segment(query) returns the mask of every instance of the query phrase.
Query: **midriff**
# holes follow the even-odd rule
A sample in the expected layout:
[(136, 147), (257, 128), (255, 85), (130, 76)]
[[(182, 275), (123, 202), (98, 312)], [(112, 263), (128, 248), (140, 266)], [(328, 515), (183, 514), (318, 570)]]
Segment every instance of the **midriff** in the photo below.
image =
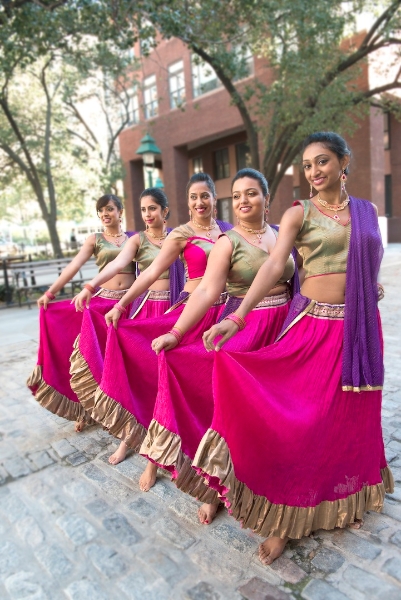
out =
[(103, 284), (101, 287), (106, 289), (115, 290), (122, 290), (127, 289), (134, 283), (135, 279), (135, 275), (128, 273), (119, 273)]
[(170, 290), (170, 280), (168, 279), (162, 279), (155, 281), (149, 288), (149, 290), (158, 291), (166, 291)]
[(346, 273), (332, 273), (328, 274), (310, 277), (305, 280), (301, 288), (302, 295), (320, 302), (332, 304), (343, 304), (345, 301), (345, 297)]
[(183, 292), (184, 291), (190, 293), (191, 293), (196, 289), (200, 282), (201, 282), (202, 278), (196, 278), (198, 279), (187, 280), (185, 284)]

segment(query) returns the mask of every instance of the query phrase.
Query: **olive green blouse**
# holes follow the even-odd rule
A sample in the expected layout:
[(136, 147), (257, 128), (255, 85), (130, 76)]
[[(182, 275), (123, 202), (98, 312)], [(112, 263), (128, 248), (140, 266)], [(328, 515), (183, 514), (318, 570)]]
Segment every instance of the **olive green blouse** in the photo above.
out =
[[(149, 267), (158, 255), (162, 247), (156, 245), (150, 241), (144, 232), (139, 232), (140, 244), (134, 260), (136, 262), (140, 272), (142, 272)], [(169, 270), (164, 271), (158, 279), (169, 279)]]
[[(125, 241), (119, 246), (117, 246), (107, 241), (107, 240), (102, 233), (96, 233), (95, 236), (94, 255), (96, 259), (96, 264), (99, 269), (99, 273), (108, 264), (114, 260), (118, 255), (129, 239), (128, 236)], [(135, 266), (134, 262), (131, 262), (120, 271), (121, 274), (135, 274)]]
[[(230, 230), (223, 234), (229, 238), (233, 249), (231, 258), (230, 269), (227, 277), (226, 290), (232, 296), (244, 296), (247, 292), (253, 281), (259, 269), (262, 265), (269, 257), (269, 253), (254, 245), (247, 241), (241, 234), (234, 230)], [(290, 255), (286, 263), (283, 274), (275, 285), (277, 286), (285, 283), (293, 276), (295, 268), (293, 257)], [(277, 238), (278, 233), (272, 229)]]
[(304, 211), (303, 223), (295, 241), (295, 245), (303, 260), (303, 267), (305, 271), (305, 278), (336, 273), (345, 273), (346, 269), (351, 230), (351, 221), (344, 225), (319, 210), (311, 200), (300, 200), (295, 203), (300, 204)]

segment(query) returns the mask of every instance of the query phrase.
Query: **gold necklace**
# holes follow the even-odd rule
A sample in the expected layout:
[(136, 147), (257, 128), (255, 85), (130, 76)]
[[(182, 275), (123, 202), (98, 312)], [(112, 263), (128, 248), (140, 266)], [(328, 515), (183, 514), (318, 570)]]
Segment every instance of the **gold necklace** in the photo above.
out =
[(241, 228), (249, 233), (255, 234), (256, 238), (255, 242), (256, 240), (260, 244), (262, 239), (262, 235), (267, 231), (267, 225), (266, 223), (262, 229), (257, 230), (250, 228), (244, 226), (240, 220), (239, 224)]
[(162, 242), (167, 236), (168, 235), (166, 230), (164, 230), (161, 236), (157, 236), (152, 232), (148, 229), (146, 231), (147, 236), (148, 235), (149, 235), (158, 242), (159, 245), (162, 246)]
[(120, 237), (124, 235), (126, 234), (123, 232), (119, 232), (121, 233), (115, 234), (107, 233), (105, 229), (107, 228), (104, 229), (104, 234), (111, 237), (116, 237), (114, 238)]
[(212, 218), (212, 224), (209, 226), (204, 226), (200, 224), (192, 217), (192, 223), (196, 225), (195, 226), (199, 228), (207, 231), (206, 236), (210, 238), (211, 238), (211, 234), (210, 231), (214, 229), (216, 226), (216, 220), (215, 222)]
[(350, 202), (350, 199), (348, 193), (345, 199), (341, 204), (337, 205), (331, 205), (326, 201), (320, 198), (320, 194), (318, 192), (318, 198), (317, 196), (318, 201), (322, 206), (328, 210), (333, 211), (336, 213), (332, 216), (335, 220), (340, 221), (340, 217), (338, 216), (337, 212), (343, 210), (347, 207)]

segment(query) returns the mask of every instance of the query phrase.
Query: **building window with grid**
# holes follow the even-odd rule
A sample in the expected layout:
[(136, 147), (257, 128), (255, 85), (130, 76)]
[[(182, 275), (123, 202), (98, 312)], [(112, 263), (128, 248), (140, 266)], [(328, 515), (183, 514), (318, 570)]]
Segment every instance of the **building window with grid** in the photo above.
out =
[(152, 75), (144, 79), (143, 86), (144, 108), (145, 118), (148, 119), (157, 116), (158, 112), (158, 100), (157, 93), (156, 76)]
[(182, 60), (173, 64), (168, 67), (169, 79), (169, 83), (170, 105), (171, 108), (178, 108), (182, 107), (185, 101), (185, 88), (184, 65)]
[(197, 157), (193, 159), (193, 169), (194, 173), (204, 172), (203, 171), (203, 162), (202, 157)]
[(139, 123), (140, 118), (139, 107), (139, 101), (137, 89), (136, 88), (127, 91), (127, 101), (128, 123), (129, 125), (133, 125)]
[(224, 148), (214, 152), (213, 156), (214, 158), (214, 176), (216, 180), (227, 178), (230, 176), (229, 155), (228, 148)]
[(215, 89), (221, 85), (221, 83), (214, 70), (211, 66), (201, 61), (196, 55), (192, 55), (191, 59), (193, 90), (193, 97), (197, 97)]
[(245, 142), (236, 145), (236, 154), (237, 170), (239, 170), (250, 166), (251, 162), (250, 151), (248, 144)]
[(222, 221), (229, 222), (233, 223), (232, 214), (232, 198), (223, 198), (217, 200), (217, 218)]
[(388, 112), (384, 112), (383, 115), (383, 134), (384, 150), (389, 150), (391, 147), (390, 126), (390, 113)]

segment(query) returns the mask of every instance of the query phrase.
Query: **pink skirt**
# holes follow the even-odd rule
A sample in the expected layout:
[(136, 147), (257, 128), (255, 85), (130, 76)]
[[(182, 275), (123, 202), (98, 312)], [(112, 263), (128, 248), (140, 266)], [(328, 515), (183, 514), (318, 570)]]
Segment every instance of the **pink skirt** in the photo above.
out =
[(294, 321), (283, 337), (275, 344), (252, 353), (243, 353), (222, 351), (216, 355), (213, 377), (214, 411), (212, 423), (202, 440), (192, 465), (206, 477), (210, 486), (219, 492), (233, 516), (260, 535), (299, 538), (314, 530), (341, 527), (362, 518), (366, 510), (381, 511), (385, 492), (392, 489), (392, 476), (385, 459), (381, 425), (381, 390), (356, 393), (342, 391), (343, 305), (316, 304), (311, 312)]
[[(145, 440), (139, 452), (162, 467), (169, 470), (178, 488), (205, 502), (212, 502), (217, 500), (216, 493), (205, 485), (202, 480), (191, 467), (192, 462), (201, 439), (211, 424), (213, 416), (213, 404), (212, 375), (215, 352), (206, 352), (202, 340), (198, 337), (194, 343), (184, 342), (172, 351), (162, 352), (159, 356), (159, 389), (151, 423)], [(226, 348), (233, 351), (253, 351), (273, 343), (280, 331), (288, 312), (290, 302), (288, 293), (277, 296), (268, 297), (261, 303), (261, 307), (253, 310), (246, 318), (247, 326), (226, 344)]]
[[(70, 358), (71, 386), (87, 414), (91, 414), (93, 410), (95, 392), (102, 380), (104, 365), (104, 360), (108, 330), (104, 315), (98, 311), (94, 303), (95, 297), (91, 302), (89, 308), (84, 311), (80, 333), (74, 343), (74, 350)], [(130, 318), (135, 320), (148, 319), (161, 317), (170, 306), (170, 294), (167, 290), (163, 292), (150, 292), (135, 312)], [(123, 321), (119, 320), (119, 328)], [(129, 320), (124, 317), (124, 321)], [(128, 310), (125, 315), (129, 314)]]
[[(70, 384), (70, 356), (76, 339), (80, 332), (84, 313), (77, 311), (69, 299), (49, 304), (46, 311), (41, 307), (39, 319), (39, 347), (37, 365), (26, 382), (37, 400), (44, 408), (61, 417), (75, 421), (80, 421), (86, 418), (85, 411)], [(104, 316), (116, 303), (117, 299), (95, 296), (91, 303), (91, 311), (104, 321)]]
[[(92, 374), (94, 379), (101, 377), (97, 380), (98, 386), (90, 401), (85, 402), (85, 408), (94, 420), (98, 422), (114, 436), (122, 440), (131, 448), (138, 449), (143, 440), (152, 417), (158, 386), (158, 371), (157, 356), (150, 346), (153, 339), (168, 332), (176, 322), (185, 305), (183, 303), (169, 313), (158, 316), (124, 321), (119, 324), (117, 329), (111, 326), (108, 328), (104, 359), (93, 353), (90, 348), (84, 348), (87, 371)], [(191, 339), (200, 335), (216, 322), (223, 306), (223, 299), (209, 310), (201, 322), (187, 333), (185, 339)]]

